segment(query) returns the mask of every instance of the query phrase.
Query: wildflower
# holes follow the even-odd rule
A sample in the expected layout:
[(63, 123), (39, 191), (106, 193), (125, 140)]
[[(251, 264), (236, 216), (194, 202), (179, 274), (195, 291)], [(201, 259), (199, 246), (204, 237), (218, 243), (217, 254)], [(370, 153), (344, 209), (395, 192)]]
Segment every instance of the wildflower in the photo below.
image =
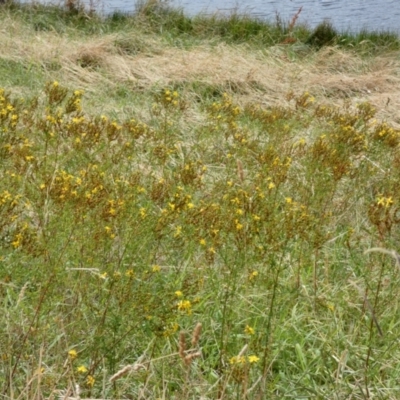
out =
[(303, 138), (302, 138), (298, 140), (297, 145), (300, 146), (305, 144), (306, 142), (307, 141)]
[(259, 361), (259, 357), (258, 357), (255, 355), (251, 355), (249, 356), (248, 357), (248, 362), (251, 363), (257, 363)]
[(199, 245), (205, 246), (206, 244), (206, 240), (204, 239), (200, 239), (199, 243), (201, 244)]
[(229, 360), (229, 361), (231, 365), (236, 364), (244, 364), (246, 362), (246, 358), (243, 356), (235, 356), (233, 357)]
[(134, 271), (131, 269), (130, 269), (126, 271), (125, 274), (126, 277), (133, 277), (134, 275)]
[(385, 202), (385, 198), (383, 197), (379, 197), (377, 200), (377, 204), (380, 205), (384, 206)]
[(77, 358), (77, 351), (73, 349), (68, 351), (68, 355), (71, 360), (73, 360)]
[(181, 311), (188, 313), (186, 314), (191, 314), (191, 308), (192, 306), (190, 301), (188, 300), (180, 300), (177, 305), (178, 310)]
[(143, 206), (141, 209), (140, 207), (139, 213), (142, 219), (144, 219), (147, 215), (146, 210)]
[(175, 292), (175, 295), (179, 298), (183, 296), (183, 293), (182, 292), (178, 290), (178, 291)]
[(88, 387), (92, 388), (94, 386), (95, 380), (93, 376), (89, 375), (88, 375), (86, 379), (86, 383)]
[(236, 224), (236, 228), (238, 231), (243, 229), (243, 224), (242, 224), (237, 220), (235, 220)]
[(181, 235), (182, 231), (182, 226), (177, 226), (175, 230), (174, 237), (179, 237)]
[(391, 204), (393, 204), (393, 200), (392, 197), (387, 197), (389, 198), (386, 198), (385, 206), (386, 208), (390, 207)]
[(249, 275), (249, 280), (252, 281), (258, 276), (258, 271), (254, 270), (256, 271), (252, 271)]
[(393, 200), (392, 196), (391, 196), (387, 198), (385, 197), (379, 197), (377, 200), (377, 204), (378, 206), (382, 206), (386, 208), (388, 208), (393, 204)]
[(155, 273), (160, 272), (161, 268), (159, 265), (153, 265), (152, 268), (152, 272)]
[(77, 367), (77, 372), (80, 373), (86, 373), (88, 371), (86, 367), (84, 365), (80, 365), (82, 366)]
[(256, 334), (255, 333), (255, 332), (254, 328), (248, 325), (247, 324), (244, 330), (245, 334), (252, 335)]
[(166, 327), (163, 333), (164, 338), (165, 337), (168, 337), (177, 332), (179, 328), (179, 324), (178, 324), (175, 322), (174, 324), (173, 322), (169, 328)]
[(13, 242), (11, 243), (14, 248), (17, 248), (21, 246), (22, 245), (23, 235), (20, 233), (18, 233), (15, 237)]

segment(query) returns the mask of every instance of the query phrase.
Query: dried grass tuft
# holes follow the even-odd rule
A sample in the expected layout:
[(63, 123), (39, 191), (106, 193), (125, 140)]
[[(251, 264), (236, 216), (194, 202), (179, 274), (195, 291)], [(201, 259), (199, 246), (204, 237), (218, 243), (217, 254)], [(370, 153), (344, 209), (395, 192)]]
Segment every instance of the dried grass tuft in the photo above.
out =
[(179, 355), (182, 361), (185, 362), (185, 361), (186, 353), (185, 355), (186, 347), (186, 341), (185, 334), (182, 330), (179, 335), (179, 344), (178, 349)]
[(117, 372), (110, 378), (110, 382), (113, 382), (117, 380), (131, 372), (135, 372), (146, 368), (144, 364), (142, 362), (143, 356), (141, 356), (138, 360), (138, 361), (133, 364), (125, 366)]
[(191, 345), (192, 343), (192, 347), (196, 347), (198, 345), (202, 329), (202, 325), (201, 323), (197, 323), (193, 331)]

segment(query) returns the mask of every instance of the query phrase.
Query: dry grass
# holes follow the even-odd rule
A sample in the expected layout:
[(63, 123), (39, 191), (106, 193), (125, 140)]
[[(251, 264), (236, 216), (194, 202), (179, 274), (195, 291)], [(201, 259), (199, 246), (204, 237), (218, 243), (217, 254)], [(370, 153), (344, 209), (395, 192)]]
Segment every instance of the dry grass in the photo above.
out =
[[(396, 54), (367, 58), (331, 46), (316, 53), (301, 47), (276, 46), (269, 49), (256, 51), (246, 46), (212, 45), (206, 43), (186, 50), (166, 44), (162, 38), (133, 31), (125, 33), (123, 37), (113, 34), (99, 36), (81, 37), (53, 32), (33, 31), (11, 17), (3, 20), (0, 35), (3, 59), (42, 66), (49, 79), (58, 79), (76, 87), (81, 87), (90, 92), (94, 92), (101, 86), (112, 90), (116, 85), (127, 82), (145, 91), (156, 84), (162, 86), (176, 82), (198, 82), (211, 85), (221, 85), (231, 92), (239, 92), (241, 102), (260, 101), (265, 104), (273, 104), (282, 100), (289, 91), (302, 92), (305, 88), (324, 101), (341, 104), (345, 100), (356, 101), (370, 101), (380, 109), (380, 117), (389, 118), (399, 123), (400, 90), (399, 71), (400, 62)], [(56, 63), (59, 67), (57, 72), (47, 67)]]

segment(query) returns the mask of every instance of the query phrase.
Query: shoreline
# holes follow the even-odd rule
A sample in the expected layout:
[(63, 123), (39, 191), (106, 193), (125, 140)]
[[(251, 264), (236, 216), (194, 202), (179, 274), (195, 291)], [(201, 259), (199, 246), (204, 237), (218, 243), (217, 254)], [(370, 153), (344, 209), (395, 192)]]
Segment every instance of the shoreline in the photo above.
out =
[[(302, 11), (302, 7), (287, 20), (284, 20), (277, 14), (275, 21), (269, 20), (246, 13), (242, 13), (234, 11), (225, 13), (202, 13), (194, 14), (186, 13), (182, 7), (176, 7), (169, 5), (162, 1), (158, 0), (145, 0), (134, 5), (135, 10), (131, 12), (117, 9), (104, 14), (101, 10), (104, 6), (100, 4), (86, 4), (82, 3), (78, 0), (67, 0), (64, 5), (60, 1), (60, 4), (53, 3), (44, 4), (13, 1), (2, 0), (0, 3), (3, 6), (11, 5), (15, 7), (27, 8), (31, 7), (48, 8), (58, 9), (60, 12), (81, 13), (92, 17), (95, 16), (105, 21), (116, 18), (126, 18), (135, 19), (140, 12), (144, 9), (160, 12), (166, 15), (178, 15), (182, 18), (192, 23), (208, 21), (212, 22), (220, 20), (228, 21), (230, 20), (251, 22), (268, 28), (275, 27), (281, 29), (290, 27), (294, 28), (297, 20)], [(332, 28), (336, 35), (346, 38), (356, 38), (362, 35), (366, 39), (376, 40), (376, 37), (387, 36), (392, 36), (400, 40), (400, 32), (388, 30), (378, 30), (363, 28), (356, 32), (350, 32), (346, 30), (337, 29), (328, 19), (323, 19), (312, 29), (307, 22), (302, 22), (297, 26), (311, 34), (321, 25), (326, 24)]]

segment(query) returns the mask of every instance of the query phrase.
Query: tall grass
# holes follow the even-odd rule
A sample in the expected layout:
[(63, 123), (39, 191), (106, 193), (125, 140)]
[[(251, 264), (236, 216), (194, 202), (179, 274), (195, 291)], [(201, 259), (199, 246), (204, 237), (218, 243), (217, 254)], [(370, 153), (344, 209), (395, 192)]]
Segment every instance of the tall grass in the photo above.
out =
[[(262, 58), (263, 68), (286, 62), (268, 81), (250, 70), (246, 79), (237, 76), (243, 53), (231, 53), (226, 43), (244, 42), (254, 68), (261, 56), (253, 45), (266, 34), (258, 20), (249, 30), (246, 41), (239, 34), (243, 21), (214, 20), (201, 28), (201, 16), (159, 30), (157, 19), (164, 12), (185, 20), (183, 13), (157, 8), (140, 11), (135, 17), (117, 16), (104, 20), (91, 15), (48, 8), (8, 5), (0, 11), (2, 20), (14, 31), (12, 45), (4, 33), (0, 98), (0, 338), (0, 387), (4, 399), (61, 398), (124, 399), (189, 398), (250, 399), (277, 398), (398, 398), (399, 357), (397, 328), (399, 311), (398, 218), (399, 129), (369, 101), (335, 101), (299, 89), (311, 80), (296, 78), (291, 91), (279, 83), (302, 63), (294, 64), (290, 40)], [(168, 79), (158, 77), (154, 64), (147, 61), (147, 72), (130, 66), (159, 57), (165, 69), (176, 62), (173, 57), (184, 43), (184, 55), (204, 63), (204, 55), (198, 47), (218, 44), (218, 57), (231, 63), (222, 71), (209, 51), (206, 65), (224, 77), (213, 80), (186, 66), (186, 76), (167, 69)], [(327, 59), (340, 64), (340, 80), (349, 69), (365, 70), (366, 61), (333, 48), (306, 53), (322, 68)], [(289, 24), (274, 40), (296, 39), (295, 25)]]
[[(70, 92), (55, 82), (48, 84), (42, 97), (20, 100), (3, 91), (1, 95), (2, 168), (1, 203), (3, 334), (1, 367), (3, 394), (9, 398), (51, 397), (58, 389), (81, 395), (107, 398), (133, 395), (151, 399), (164, 394), (186, 398), (196, 395), (224, 398), (323, 396), (365, 396), (377, 390), (392, 398), (398, 397), (392, 383), (397, 378), (396, 321), (399, 307), (396, 281), (399, 271), (385, 255), (362, 253), (375, 245), (391, 249), (397, 243), (397, 151), (400, 135), (391, 125), (376, 121), (372, 105), (362, 103), (356, 108), (333, 108), (318, 104), (311, 95), (290, 96), (290, 106), (266, 108), (254, 103), (241, 108), (226, 95), (204, 107), (202, 122), (181, 131), (181, 121), (187, 118), (190, 105), (171, 87), (156, 94), (149, 121), (141, 121), (134, 116), (124, 121), (84, 113), (81, 90)], [(191, 330), (201, 321), (202, 335), (196, 327), (191, 350), (181, 330)]]

